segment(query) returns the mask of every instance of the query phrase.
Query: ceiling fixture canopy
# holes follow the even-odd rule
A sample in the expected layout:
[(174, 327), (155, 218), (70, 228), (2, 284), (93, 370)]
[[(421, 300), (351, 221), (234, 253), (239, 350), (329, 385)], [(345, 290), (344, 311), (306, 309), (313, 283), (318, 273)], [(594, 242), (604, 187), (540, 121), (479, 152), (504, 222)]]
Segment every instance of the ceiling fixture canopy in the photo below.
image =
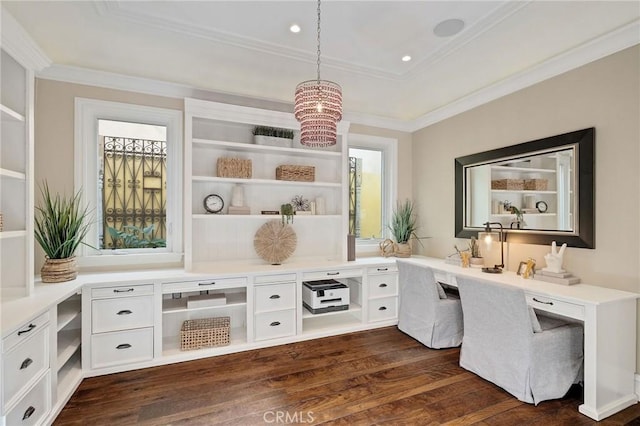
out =
[(317, 79), (303, 82), (297, 85), (295, 93), (295, 102), (294, 113), (295, 117), (301, 124), (301, 144), (312, 147), (323, 147), (335, 145), (337, 140), (337, 122), (342, 119), (342, 91), (340, 85), (331, 81), (321, 80), (320, 76), (321, 52), (320, 45), (321, 23), (321, 1), (318, 0), (317, 13)]

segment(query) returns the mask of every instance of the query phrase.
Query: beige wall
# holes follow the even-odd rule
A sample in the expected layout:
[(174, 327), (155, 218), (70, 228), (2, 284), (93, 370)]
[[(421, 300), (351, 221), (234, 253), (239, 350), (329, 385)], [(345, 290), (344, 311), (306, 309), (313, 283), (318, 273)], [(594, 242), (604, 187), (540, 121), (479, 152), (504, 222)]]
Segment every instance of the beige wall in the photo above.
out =
[[(596, 128), (595, 162), (596, 246), (595, 250), (570, 248), (565, 253), (565, 267), (590, 284), (636, 292), (640, 291), (640, 142), (640, 46), (635, 46), (423, 129), (413, 134), (413, 196), (419, 202), (421, 227), (432, 237), (425, 244), (424, 254), (441, 258), (454, 252), (454, 244), (465, 245), (467, 241), (454, 239), (454, 161), (456, 157), (589, 127)], [(540, 267), (544, 265), (543, 257), (549, 250), (548, 246), (508, 244), (507, 268), (513, 271), (521, 260), (533, 257)]]

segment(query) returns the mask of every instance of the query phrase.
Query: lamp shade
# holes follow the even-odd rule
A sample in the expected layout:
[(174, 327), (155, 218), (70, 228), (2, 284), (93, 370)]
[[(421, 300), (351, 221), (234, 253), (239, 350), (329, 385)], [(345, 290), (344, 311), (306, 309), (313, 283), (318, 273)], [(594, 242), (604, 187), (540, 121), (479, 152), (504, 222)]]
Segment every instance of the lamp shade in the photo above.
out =
[(313, 147), (322, 147), (335, 145), (337, 140), (337, 122), (342, 119), (342, 90), (338, 84), (330, 81), (316, 79), (303, 82), (296, 87), (294, 113), (295, 117), (301, 124), (301, 134), (300, 141), (302, 145)]

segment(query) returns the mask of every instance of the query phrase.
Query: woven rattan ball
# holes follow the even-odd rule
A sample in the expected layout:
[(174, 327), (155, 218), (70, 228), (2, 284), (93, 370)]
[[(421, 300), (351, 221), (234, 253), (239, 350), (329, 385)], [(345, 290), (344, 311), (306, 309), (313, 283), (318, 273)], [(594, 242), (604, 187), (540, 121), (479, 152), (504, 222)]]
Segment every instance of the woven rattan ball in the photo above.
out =
[(264, 260), (272, 264), (280, 264), (292, 255), (297, 245), (297, 237), (295, 232), (291, 226), (287, 224), (283, 224), (280, 220), (271, 220), (260, 227), (256, 233), (254, 239), (254, 247), (258, 255)]

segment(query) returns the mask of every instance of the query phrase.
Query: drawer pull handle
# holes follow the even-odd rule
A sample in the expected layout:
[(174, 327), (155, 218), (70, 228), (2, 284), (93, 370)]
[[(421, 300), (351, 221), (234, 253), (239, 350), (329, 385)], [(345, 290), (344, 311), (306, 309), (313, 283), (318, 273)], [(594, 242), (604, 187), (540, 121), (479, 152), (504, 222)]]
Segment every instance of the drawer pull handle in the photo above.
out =
[(35, 328), (36, 328), (36, 325), (31, 323), (26, 330), (22, 330), (17, 333), (18, 335), (19, 336), (25, 333), (27, 333), (31, 331)]
[(280, 295), (275, 294), (271, 296), (270, 295), (270, 299), (279, 299), (280, 297)]
[(34, 361), (30, 358), (26, 358), (22, 363), (20, 367), (20, 371), (21, 370), (28, 368), (33, 362)]
[(549, 305), (553, 305), (553, 302), (547, 302), (539, 300), (534, 297), (533, 296), (533, 301), (544, 304)]
[(200, 283), (197, 285), (202, 286), (209, 286), (214, 285), (217, 283), (214, 281), (207, 283)]
[(379, 287), (382, 288), (386, 288), (387, 286), (387, 284), (386, 283), (383, 283), (379, 284)]
[(379, 311), (384, 311), (388, 309), (384, 306), (380, 306), (382, 307), (379, 307)]
[(382, 268), (377, 268), (377, 271), (382, 272), (388, 271), (388, 268), (386, 267)]
[(340, 274), (340, 272), (327, 272), (326, 275), (329, 276), (336, 276)]
[(117, 311), (117, 315), (127, 315), (132, 314), (132, 311), (130, 310), (122, 310), (118, 312)]
[(126, 343), (124, 344), (120, 344), (115, 348), (119, 350), (123, 349), (127, 349), (133, 347), (130, 344)]
[(22, 419), (23, 421), (31, 417), (34, 413), (36, 411), (34, 407), (33, 406), (29, 406), (26, 411), (25, 411)]
[(270, 326), (279, 326), (281, 323), (277, 321), (275, 321), (271, 323)]
[(122, 293), (133, 292), (134, 290), (134, 288), (129, 288), (125, 290), (118, 289), (114, 289), (113, 292), (116, 293)]

